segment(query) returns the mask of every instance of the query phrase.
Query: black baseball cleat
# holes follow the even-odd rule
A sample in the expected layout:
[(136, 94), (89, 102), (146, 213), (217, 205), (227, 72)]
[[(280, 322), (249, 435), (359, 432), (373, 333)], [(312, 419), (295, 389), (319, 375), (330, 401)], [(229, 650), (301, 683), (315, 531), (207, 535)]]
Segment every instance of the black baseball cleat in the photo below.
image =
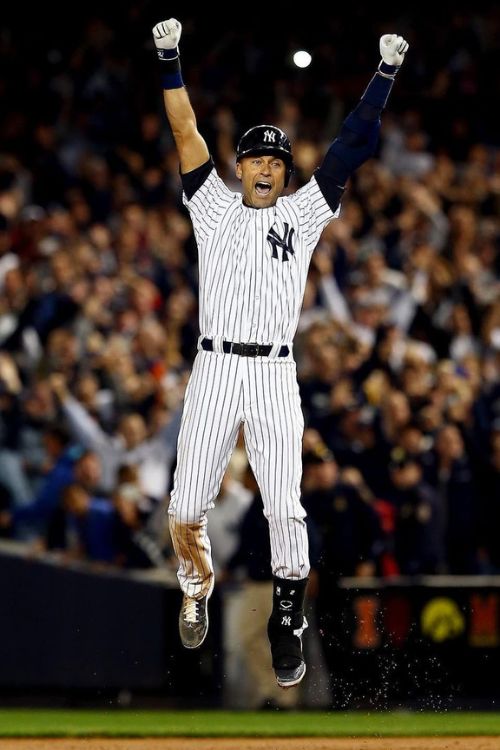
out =
[[(302, 634), (308, 625), (305, 617), (299, 613), (294, 616), (271, 617), (268, 624), (268, 635), (271, 646), (272, 660), (273, 667), (278, 685), (285, 689), (298, 685), (302, 680), (306, 672), (306, 666), (302, 649)], [(295, 618), (295, 622), (290, 621)]]
[(273, 576), (273, 608), (268, 624), (268, 637), (270, 642), (272, 658), (272, 663), (278, 685), (283, 688), (288, 688), (298, 685), (302, 680), (306, 671), (306, 667), (302, 649), (302, 635), (307, 626), (307, 621), (303, 614), (305, 592), (307, 579), (294, 580), (278, 578)]
[(303, 661), (296, 669), (290, 670), (275, 670), (277, 684), (284, 689), (288, 689), (297, 685), (301, 682), (306, 672), (306, 665)]
[(209, 622), (207, 605), (209, 597), (205, 596), (197, 600), (185, 594), (184, 595), (179, 616), (179, 632), (182, 644), (186, 648), (191, 649), (195, 649), (201, 646), (207, 634)]

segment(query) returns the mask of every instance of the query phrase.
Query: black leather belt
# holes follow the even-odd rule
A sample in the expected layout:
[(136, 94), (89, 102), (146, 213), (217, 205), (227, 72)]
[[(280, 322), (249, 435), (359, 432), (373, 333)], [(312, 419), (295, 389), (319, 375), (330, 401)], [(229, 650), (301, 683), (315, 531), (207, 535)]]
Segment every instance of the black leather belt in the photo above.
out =
[[(230, 353), (248, 357), (269, 356), (274, 345), (263, 345), (255, 343), (236, 343), (224, 340), (222, 343), (224, 353)], [(214, 351), (213, 344), (213, 340), (208, 338), (203, 338), (201, 342), (201, 347), (206, 351)], [(286, 357), (289, 353), (289, 347), (283, 344), (278, 353), (277, 357)]]

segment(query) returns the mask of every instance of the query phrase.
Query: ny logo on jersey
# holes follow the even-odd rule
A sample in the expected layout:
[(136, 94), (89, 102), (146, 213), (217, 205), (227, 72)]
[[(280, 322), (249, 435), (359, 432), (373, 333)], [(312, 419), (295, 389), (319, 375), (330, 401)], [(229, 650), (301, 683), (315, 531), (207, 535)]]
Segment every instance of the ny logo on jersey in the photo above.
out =
[(264, 142), (270, 142), (274, 143), (276, 138), (276, 134), (275, 132), (270, 130), (266, 130), (264, 133), (263, 138)]
[(295, 231), (293, 227), (290, 229), (288, 223), (284, 222), (284, 235), (282, 239), (272, 226), (268, 233), (267, 238), (272, 247), (272, 258), (279, 259), (277, 247), (282, 247), (282, 261), (288, 261), (288, 253), (294, 255), (293, 243), (293, 239)]
[(283, 616), (281, 622), (282, 626), (286, 626), (290, 627), (291, 625), (291, 616)]

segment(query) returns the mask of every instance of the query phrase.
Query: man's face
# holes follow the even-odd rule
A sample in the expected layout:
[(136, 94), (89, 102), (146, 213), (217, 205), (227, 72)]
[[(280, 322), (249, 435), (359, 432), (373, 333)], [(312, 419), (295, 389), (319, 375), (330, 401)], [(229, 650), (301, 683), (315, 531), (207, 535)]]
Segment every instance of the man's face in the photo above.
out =
[(275, 204), (284, 187), (286, 169), (284, 161), (275, 155), (250, 155), (241, 159), (236, 165), (236, 175), (242, 182), (244, 203), (254, 208), (267, 208)]
[(138, 414), (131, 414), (123, 418), (120, 423), (119, 430), (124, 439), (127, 449), (133, 449), (146, 439), (146, 427), (143, 418)]
[(94, 489), (100, 481), (101, 477), (101, 461), (99, 456), (94, 453), (87, 453), (80, 458), (75, 465), (75, 480), (89, 490)]

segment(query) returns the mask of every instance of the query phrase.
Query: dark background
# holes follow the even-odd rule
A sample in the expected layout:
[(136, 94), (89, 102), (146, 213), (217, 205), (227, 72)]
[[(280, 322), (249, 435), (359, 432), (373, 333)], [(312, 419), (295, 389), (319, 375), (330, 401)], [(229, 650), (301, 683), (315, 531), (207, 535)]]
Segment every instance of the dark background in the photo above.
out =
[[(203, 133), (210, 139), (210, 117), (215, 104), (229, 104), (242, 128), (272, 117), (281, 92), (285, 89), (301, 103), (304, 136), (320, 132), (333, 98), (339, 98), (347, 108), (355, 101), (378, 61), (378, 39), (382, 33), (397, 32), (407, 37), (411, 49), (391, 101), (391, 112), (418, 109), (425, 130), (432, 134), (432, 149), (444, 149), (454, 158), (462, 158), (471, 142), (499, 144), (500, 117), (494, 104), (500, 92), (499, 61), (500, 11), (496, 3), (447, 3), (434, 5), (431, 12), (420, 7), (409, 10), (390, 4), (347, 3), (330, 5), (314, 2), (294, 11), (288, 2), (242, 5), (229, 14), (215, 3), (193, 9), (184, 3), (136, 2), (79, 3), (25, 5), (11, 6), (3, 20), (1, 43), (1, 89), (5, 117), (2, 136), (15, 115), (22, 130), (23, 112), (35, 120), (54, 121), (64, 98), (60, 92), (47, 91), (46, 79), (66, 70), (79, 73), (82, 90), (76, 89), (71, 104), (75, 118), (96, 109), (84, 92), (87, 73), (94, 66), (102, 66), (116, 79), (113, 91), (107, 94), (106, 107), (114, 109), (109, 124), (116, 137), (130, 130), (139, 113), (161, 107), (151, 31), (153, 24), (173, 15), (183, 22), (181, 53), (185, 81), (203, 93), (196, 109)], [(313, 63), (305, 70), (298, 70), (290, 61), (292, 51), (304, 47), (313, 54)]]

